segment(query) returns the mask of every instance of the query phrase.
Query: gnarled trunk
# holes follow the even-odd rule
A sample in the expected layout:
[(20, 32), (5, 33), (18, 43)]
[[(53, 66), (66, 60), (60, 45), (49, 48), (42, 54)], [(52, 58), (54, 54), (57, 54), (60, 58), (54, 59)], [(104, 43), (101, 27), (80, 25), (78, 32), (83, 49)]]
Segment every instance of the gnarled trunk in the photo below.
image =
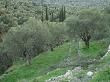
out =
[(89, 48), (89, 40), (88, 40), (86, 41), (85, 42), (86, 48)]
[(81, 36), (80, 36), (83, 41), (85, 42), (86, 48), (89, 48), (89, 44), (91, 44), (89, 42), (91, 38), (91, 35), (88, 33), (83, 33), (85, 34), (81, 34)]

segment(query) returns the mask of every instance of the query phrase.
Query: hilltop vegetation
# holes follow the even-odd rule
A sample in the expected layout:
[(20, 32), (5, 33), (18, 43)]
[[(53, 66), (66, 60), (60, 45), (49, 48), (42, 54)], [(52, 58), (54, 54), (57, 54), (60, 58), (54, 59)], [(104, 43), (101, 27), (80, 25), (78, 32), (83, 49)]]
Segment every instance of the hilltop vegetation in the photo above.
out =
[(42, 4), (42, 2), (45, 4), (54, 4), (63, 5), (61, 4), (66, 5), (77, 7), (89, 7), (98, 8), (96, 7), (101, 8), (102, 8), (109, 5), (110, 3), (110, 1), (108, 0), (32, 0), (33, 3)]

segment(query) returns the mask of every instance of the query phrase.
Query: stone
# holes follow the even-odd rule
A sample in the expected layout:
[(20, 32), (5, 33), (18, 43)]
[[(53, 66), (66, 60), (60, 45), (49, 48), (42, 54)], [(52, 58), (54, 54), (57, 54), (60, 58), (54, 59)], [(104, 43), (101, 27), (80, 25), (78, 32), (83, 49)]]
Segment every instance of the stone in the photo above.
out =
[(75, 67), (73, 71), (81, 71), (81, 66), (77, 67)]
[(94, 73), (92, 71), (88, 71), (90, 72), (87, 72), (87, 76), (92, 77)]

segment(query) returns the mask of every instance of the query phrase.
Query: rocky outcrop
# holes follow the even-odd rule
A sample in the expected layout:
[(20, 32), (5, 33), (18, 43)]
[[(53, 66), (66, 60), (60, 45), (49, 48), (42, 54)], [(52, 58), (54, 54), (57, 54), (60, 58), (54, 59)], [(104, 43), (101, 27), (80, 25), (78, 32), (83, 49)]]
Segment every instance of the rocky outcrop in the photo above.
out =
[(77, 77), (73, 77), (73, 74), (76, 73), (80, 72), (82, 70), (81, 67), (76, 67), (72, 70), (68, 70), (64, 75), (61, 75), (57, 77), (53, 77), (48, 80), (44, 81), (47, 82), (58, 82), (62, 81), (66, 79), (68, 79), (68, 81), (71, 82), (69, 80), (73, 80), (71, 79), (75, 78), (73, 79), (78, 80)]
[[(56, 77), (52, 77), (49, 80), (47, 80), (45, 82), (61, 82), (61, 81), (65, 81), (66, 80), (66, 82), (87, 82), (88, 80), (92, 79), (92, 76), (95, 74), (92, 71), (88, 71), (83, 77), (82, 79), (81, 78), (79, 78), (76, 76), (77, 74), (80, 74), (83, 69), (80, 66), (79, 67), (76, 67), (73, 70), (69, 70), (64, 75), (61, 75)], [(75, 74), (76, 74), (76, 75)]]

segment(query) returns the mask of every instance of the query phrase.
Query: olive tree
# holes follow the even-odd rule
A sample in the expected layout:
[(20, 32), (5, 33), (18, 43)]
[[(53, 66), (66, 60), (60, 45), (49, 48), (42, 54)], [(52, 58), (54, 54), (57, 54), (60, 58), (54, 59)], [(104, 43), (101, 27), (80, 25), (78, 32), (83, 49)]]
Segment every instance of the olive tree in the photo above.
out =
[(106, 21), (103, 14), (100, 14), (100, 12), (94, 9), (88, 9), (80, 11), (78, 16), (75, 16), (67, 19), (66, 22), (67, 27), (68, 25), (67, 31), (69, 35), (73, 38), (73, 37), (82, 39), (85, 43), (86, 47), (89, 48), (89, 43), (91, 39), (94, 35), (95, 33), (100, 32), (100, 28), (102, 30), (106, 29), (103, 27), (107, 27)]
[(50, 35), (51, 33), (50, 37), (49, 42), (50, 40), (49, 44), (52, 51), (53, 51), (53, 48), (62, 44), (65, 40), (65, 30), (64, 32), (65, 27), (64, 23), (60, 23), (50, 22), (51, 23), (47, 23), (47, 25), (49, 29)]
[(44, 47), (45, 47), (48, 41), (48, 32), (49, 32), (48, 30), (43, 23), (35, 20), (36, 19), (30, 18), (29, 21), (27, 21), (24, 25), (16, 27), (11, 28), (7, 34), (6, 33), (6, 37), (5, 37), (3, 42), (5, 46), (5, 50), (9, 53), (12, 54), (14, 59), (16, 58), (14, 57), (22, 57), (27, 60), (27, 61), (30, 65), (31, 58), (35, 56), (44, 51)]
[(12, 64), (12, 60), (11, 57), (6, 54), (8, 53), (0, 53), (0, 75), (4, 73), (11, 65), (12, 67), (13, 62)]

